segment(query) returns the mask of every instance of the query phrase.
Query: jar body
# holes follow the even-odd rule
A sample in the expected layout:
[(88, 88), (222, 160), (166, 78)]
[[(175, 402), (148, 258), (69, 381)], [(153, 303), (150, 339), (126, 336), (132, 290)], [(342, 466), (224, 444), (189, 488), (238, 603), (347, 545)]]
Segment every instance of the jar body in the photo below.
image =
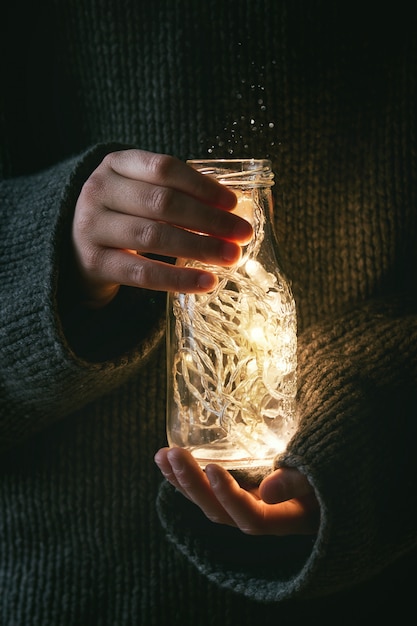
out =
[[(218, 285), (214, 291), (206, 294), (169, 294), (167, 302), (167, 436), (169, 445), (188, 448), (202, 468), (211, 461), (231, 469), (270, 466), (275, 456), (285, 448), (296, 429), (296, 365), (297, 327), (295, 303), (290, 286), (278, 262), (275, 238), (272, 225), (272, 191), (273, 177), (268, 160), (241, 160), (232, 159), (220, 161), (196, 161), (188, 162), (194, 167), (234, 189), (238, 199), (235, 212), (252, 223), (254, 234), (251, 240), (242, 250), (242, 257), (238, 264), (229, 268), (203, 265), (218, 275)], [(203, 267), (200, 262), (179, 259), (180, 264)]]

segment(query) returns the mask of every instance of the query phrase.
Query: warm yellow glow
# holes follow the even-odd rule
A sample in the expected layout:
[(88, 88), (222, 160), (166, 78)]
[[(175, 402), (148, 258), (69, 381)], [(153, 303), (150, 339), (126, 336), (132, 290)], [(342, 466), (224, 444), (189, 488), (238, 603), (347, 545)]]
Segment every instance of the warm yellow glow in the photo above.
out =
[(248, 333), (251, 340), (256, 344), (261, 345), (265, 345), (266, 343), (266, 339), (262, 328), (260, 327), (249, 327), (249, 329)]
[(252, 199), (250, 191), (245, 193), (239, 190), (233, 190), (237, 196), (237, 203), (235, 207), (232, 212), (246, 220), (253, 225), (253, 214), (254, 212)]

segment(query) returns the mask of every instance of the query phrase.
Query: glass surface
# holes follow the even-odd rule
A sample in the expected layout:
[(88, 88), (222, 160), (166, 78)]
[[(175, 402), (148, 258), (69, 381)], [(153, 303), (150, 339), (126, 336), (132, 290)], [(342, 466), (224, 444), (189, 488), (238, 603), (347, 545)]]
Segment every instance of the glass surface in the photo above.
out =
[(237, 196), (237, 205), (234, 211), (252, 223), (254, 231), (252, 239), (242, 250), (242, 257), (238, 264), (229, 268), (205, 265), (197, 261), (179, 260), (182, 265), (207, 268), (217, 274), (219, 281), (215, 291), (205, 294), (169, 294), (168, 299), (167, 365), (168, 377), (167, 432), (169, 446), (187, 447), (202, 467), (213, 461), (229, 469), (270, 466), (276, 454), (283, 451), (296, 428), (296, 362), (297, 328), (295, 303), (290, 287), (279, 265), (271, 219), (273, 210), (271, 189), (274, 179), (269, 160), (222, 160), (188, 161), (191, 166), (232, 188)]

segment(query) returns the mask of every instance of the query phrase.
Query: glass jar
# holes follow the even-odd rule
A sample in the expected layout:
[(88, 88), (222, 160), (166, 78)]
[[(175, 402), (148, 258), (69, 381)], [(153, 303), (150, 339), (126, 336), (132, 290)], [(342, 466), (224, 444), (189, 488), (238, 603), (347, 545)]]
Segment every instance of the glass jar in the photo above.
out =
[(192, 167), (230, 187), (238, 196), (234, 212), (249, 221), (253, 228), (253, 238), (242, 249), (242, 258), (236, 265), (226, 268), (183, 259), (176, 261), (186, 266), (203, 267), (218, 275), (218, 284), (214, 291), (204, 294), (172, 293), (168, 295), (167, 326), (167, 436), (169, 445), (188, 448), (202, 468), (212, 461), (230, 470), (271, 466), (274, 457), (285, 449), (297, 426), (295, 399), (296, 393), (296, 363), (297, 327), (295, 303), (290, 286), (278, 262), (277, 248), (272, 219), (273, 210), (272, 189), (274, 178), (270, 161), (251, 159), (187, 161)]

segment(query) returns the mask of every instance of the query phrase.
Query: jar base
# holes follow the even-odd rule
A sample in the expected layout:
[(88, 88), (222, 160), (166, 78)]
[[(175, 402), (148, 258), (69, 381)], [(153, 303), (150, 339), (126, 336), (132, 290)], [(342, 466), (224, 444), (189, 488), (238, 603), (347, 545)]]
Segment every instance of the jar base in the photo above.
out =
[(213, 446), (206, 446), (208, 447), (189, 448), (189, 451), (203, 470), (207, 464), (214, 463), (228, 470), (235, 470), (259, 468), (272, 468), (275, 456), (283, 450), (274, 450), (273, 453), (266, 456), (248, 456), (237, 449), (231, 450), (217, 449)]

